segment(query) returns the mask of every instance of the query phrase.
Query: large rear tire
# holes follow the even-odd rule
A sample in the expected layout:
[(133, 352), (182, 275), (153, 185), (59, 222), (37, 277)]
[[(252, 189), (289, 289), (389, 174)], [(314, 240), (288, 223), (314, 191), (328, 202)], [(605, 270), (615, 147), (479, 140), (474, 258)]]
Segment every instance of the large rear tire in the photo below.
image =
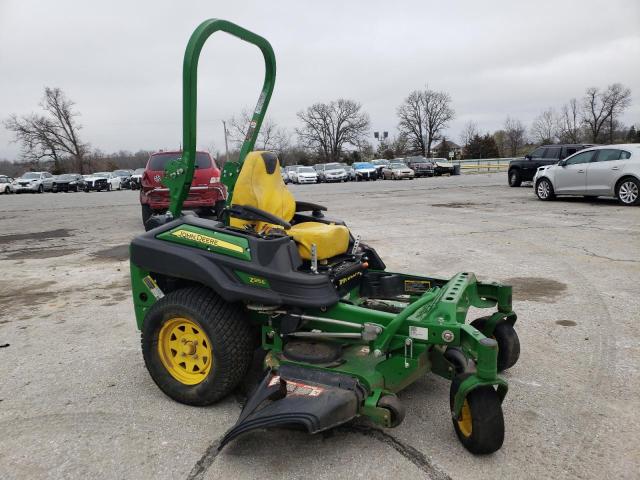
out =
[(145, 317), (141, 338), (142, 348), (145, 364), (153, 380), (166, 395), (183, 404), (198, 406), (210, 405), (228, 395), (240, 382), (248, 370), (253, 354), (253, 340), (249, 324), (243, 315), (241, 305), (228, 303), (208, 288), (202, 287), (190, 287), (171, 292), (154, 304)]

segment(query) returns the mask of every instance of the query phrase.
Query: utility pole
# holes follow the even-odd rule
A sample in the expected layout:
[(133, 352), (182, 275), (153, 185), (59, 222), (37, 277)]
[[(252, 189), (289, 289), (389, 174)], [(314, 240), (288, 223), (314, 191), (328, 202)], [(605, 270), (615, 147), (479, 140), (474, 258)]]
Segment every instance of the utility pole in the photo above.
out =
[(228, 144), (227, 131), (226, 124), (225, 120), (222, 120), (224, 131), (225, 146), (226, 152), (226, 158), (225, 163), (229, 161), (229, 155)]
[(384, 131), (380, 132), (376, 131), (374, 133), (374, 138), (375, 138), (381, 143), (379, 144), (384, 144), (386, 139), (388, 138), (388, 131)]
[(386, 140), (388, 137), (388, 131), (383, 131), (377, 132), (379, 131), (374, 131), (374, 138), (378, 140), (379, 144), (379, 150), (381, 146), (383, 150), (384, 149), (386, 148)]

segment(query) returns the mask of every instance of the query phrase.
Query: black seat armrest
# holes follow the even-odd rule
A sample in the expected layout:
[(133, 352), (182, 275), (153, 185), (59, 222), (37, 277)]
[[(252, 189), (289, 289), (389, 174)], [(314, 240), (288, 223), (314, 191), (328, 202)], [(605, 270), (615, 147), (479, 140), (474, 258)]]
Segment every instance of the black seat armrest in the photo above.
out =
[(291, 229), (291, 224), (283, 219), (259, 208), (246, 205), (234, 205), (224, 209), (223, 214), (228, 216), (250, 221), (259, 221), (273, 224), (281, 226), (285, 229)]
[(314, 217), (323, 217), (322, 211), (327, 211), (327, 208), (321, 205), (316, 204), (307, 202), (296, 201), (296, 205), (295, 212), (302, 212), (311, 211)]

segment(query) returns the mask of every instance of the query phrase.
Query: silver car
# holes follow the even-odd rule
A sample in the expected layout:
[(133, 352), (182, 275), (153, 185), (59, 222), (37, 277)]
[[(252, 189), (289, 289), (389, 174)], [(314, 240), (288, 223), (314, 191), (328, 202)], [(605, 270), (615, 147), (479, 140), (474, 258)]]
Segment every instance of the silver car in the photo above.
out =
[(52, 174), (48, 172), (26, 172), (20, 177), (14, 180), (12, 184), (12, 190), (16, 193), (28, 192), (35, 193), (41, 193), (45, 191), (51, 191), (54, 178)]
[(580, 151), (562, 160), (556, 164), (539, 167), (534, 177), (533, 182), (536, 194), (540, 200), (550, 200), (559, 195), (576, 195), (588, 197), (609, 196), (614, 196), (624, 205), (640, 205), (640, 144), (619, 144), (588, 148)]
[(325, 164), (321, 170), (317, 170), (319, 182), (343, 182), (347, 181), (347, 174), (343, 166), (339, 163), (329, 163)]

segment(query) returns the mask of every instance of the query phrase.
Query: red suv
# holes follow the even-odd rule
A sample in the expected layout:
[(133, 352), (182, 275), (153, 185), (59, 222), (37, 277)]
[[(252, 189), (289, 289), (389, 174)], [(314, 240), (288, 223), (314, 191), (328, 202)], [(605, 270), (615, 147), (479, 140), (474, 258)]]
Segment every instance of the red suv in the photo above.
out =
[[(196, 162), (193, 180), (188, 196), (184, 203), (184, 208), (197, 210), (199, 214), (207, 215), (216, 214), (223, 208), (226, 197), (226, 188), (220, 181), (220, 171), (210, 153), (198, 151), (196, 155)], [(154, 214), (165, 213), (169, 206), (169, 189), (160, 183), (167, 163), (180, 157), (183, 152), (179, 151), (172, 152), (160, 152), (152, 154), (149, 159), (141, 179), (140, 204), (141, 202), (143, 225)]]

